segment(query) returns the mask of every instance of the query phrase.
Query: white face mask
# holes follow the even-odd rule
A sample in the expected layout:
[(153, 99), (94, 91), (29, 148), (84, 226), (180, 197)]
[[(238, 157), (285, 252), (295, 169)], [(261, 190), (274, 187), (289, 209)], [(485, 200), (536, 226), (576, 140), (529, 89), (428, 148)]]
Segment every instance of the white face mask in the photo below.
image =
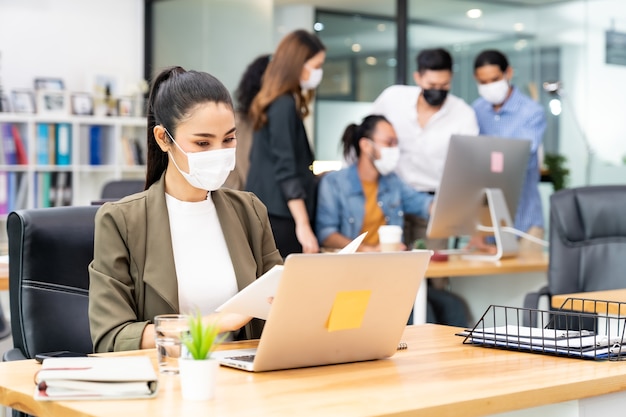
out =
[(308, 80), (300, 80), (300, 85), (302, 90), (312, 90), (316, 89), (319, 85), (322, 79), (323, 75), (323, 68), (311, 68), (307, 67), (309, 71), (309, 76)]
[(176, 163), (172, 154), (168, 151), (170, 157), (175, 166), (181, 174), (193, 187), (209, 191), (213, 191), (219, 189), (224, 183), (229, 174), (235, 168), (236, 152), (236, 147), (191, 153), (186, 153), (176, 142), (167, 130), (165, 131), (182, 153), (186, 155), (188, 161), (189, 173), (182, 171)]
[(505, 78), (501, 80), (486, 84), (478, 84), (478, 92), (484, 99), (492, 104), (497, 105), (502, 104), (505, 100), (509, 92), (510, 87), (508, 82)]
[(396, 168), (400, 157), (400, 152), (398, 146), (392, 147), (379, 147), (377, 146), (379, 150), (380, 154), (380, 159), (374, 159), (373, 162), (377, 170), (380, 174), (384, 176), (389, 174), (393, 172)]

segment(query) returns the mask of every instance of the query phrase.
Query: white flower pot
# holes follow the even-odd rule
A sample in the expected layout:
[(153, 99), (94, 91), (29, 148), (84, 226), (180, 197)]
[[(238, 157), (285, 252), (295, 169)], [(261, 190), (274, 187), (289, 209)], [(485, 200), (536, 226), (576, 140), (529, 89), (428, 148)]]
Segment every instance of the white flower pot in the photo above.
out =
[(199, 401), (212, 399), (214, 396), (217, 373), (219, 366), (219, 362), (213, 359), (197, 360), (189, 358), (181, 358), (179, 361), (179, 370), (182, 398), (186, 400), (197, 400)]

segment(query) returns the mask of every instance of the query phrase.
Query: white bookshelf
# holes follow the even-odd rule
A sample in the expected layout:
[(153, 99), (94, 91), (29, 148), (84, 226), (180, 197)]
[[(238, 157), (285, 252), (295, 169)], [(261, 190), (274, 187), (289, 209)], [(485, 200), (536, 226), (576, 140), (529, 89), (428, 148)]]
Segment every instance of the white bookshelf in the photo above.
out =
[[(64, 204), (79, 205), (88, 205), (93, 201), (99, 199), (102, 186), (110, 180), (127, 178), (138, 179), (145, 179), (145, 165), (139, 165), (129, 160), (123, 139), (133, 139), (139, 143), (145, 161), (146, 119), (142, 117), (106, 117), (84, 116), (0, 113), (0, 125), (13, 124), (18, 128), (27, 152), (27, 164), (21, 165), (14, 164), (0, 163), (0, 172), (9, 173), (13, 172), (22, 173), (20, 180), (26, 179), (27, 197), (21, 201), (23, 207), (16, 206), (12, 209), (39, 207), (39, 199), (37, 183), (39, 173), (67, 173), (71, 178), (71, 198), (66, 200)], [(39, 124), (57, 125), (62, 123), (68, 124), (71, 135), (70, 161), (68, 165), (44, 164), (38, 162), (37, 128)], [(91, 126), (100, 126), (101, 135), (100, 164), (90, 164), (90, 130)], [(0, 218), (6, 218), (4, 213)]]

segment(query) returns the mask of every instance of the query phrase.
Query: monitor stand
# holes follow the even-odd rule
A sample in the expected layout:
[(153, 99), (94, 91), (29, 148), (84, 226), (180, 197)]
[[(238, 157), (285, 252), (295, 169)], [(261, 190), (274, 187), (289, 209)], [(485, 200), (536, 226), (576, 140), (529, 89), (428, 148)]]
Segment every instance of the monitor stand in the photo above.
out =
[(504, 195), (501, 189), (497, 188), (485, 188), (484, 190), (486, 203), (481, 213), (481, 226), (493, 227), (493, 235), (495, 239), (496, 254), (471, 254), (463, 255), (462, 258), (470, 260), (489, 261), (495, 262), (505, 257), (513, 257), (518, 255), (518, 246), (517, 237), (513, 234), (502, 230), (502, 227), (513, 227), (514, 225), (511, 219)]

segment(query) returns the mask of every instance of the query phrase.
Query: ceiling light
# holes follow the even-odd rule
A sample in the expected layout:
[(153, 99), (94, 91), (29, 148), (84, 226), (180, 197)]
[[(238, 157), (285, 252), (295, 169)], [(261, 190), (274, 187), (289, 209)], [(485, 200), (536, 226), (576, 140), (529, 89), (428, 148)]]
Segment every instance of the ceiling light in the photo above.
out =
[(560, 115), (562, 111), (562, 108), (561, 101), (557, 99), (551, 99), (549, 103), (550, 110), (553, 115), (556, 116)]
[(373, 56), (368, 56), (365, 60), (366, 64), (371, 66), (375, 66), (377, 63), (377, 58)]
[(382, 23), (377, 25), (377, 30), (381, 32), (385, 31), (386, 29), (386, 25)]
[(395, 58), (388, 58), (386, 64), (387, 62), (387, 66), (392, 67), (396, 67), (397, 63), (397, 59)]
[(356, 53), (361, 51), (361, 45), (357, 43), (353, 43), (351, 47), (352, 51)]
[(527, 47), (528, 43), (529, 42), (525, 39), (521, 39), (514, 43), (514, 49), (518, 51), (522, 50)]
[(524, 24), (520, 22), (513, 24), (513, 26), (514, 30), (518, 32), (522, 32), (524, 29)]
[(481, 17), (482, 15), (482, 10), (480, 9), (471, 9), (466, 12), (467, 17), (472, 19), (476, 19)]
[(324, 24), (320, 22), (316, 22), (313, 26), (314, 30), (318, 32), (322, 31), (324, 28)]

